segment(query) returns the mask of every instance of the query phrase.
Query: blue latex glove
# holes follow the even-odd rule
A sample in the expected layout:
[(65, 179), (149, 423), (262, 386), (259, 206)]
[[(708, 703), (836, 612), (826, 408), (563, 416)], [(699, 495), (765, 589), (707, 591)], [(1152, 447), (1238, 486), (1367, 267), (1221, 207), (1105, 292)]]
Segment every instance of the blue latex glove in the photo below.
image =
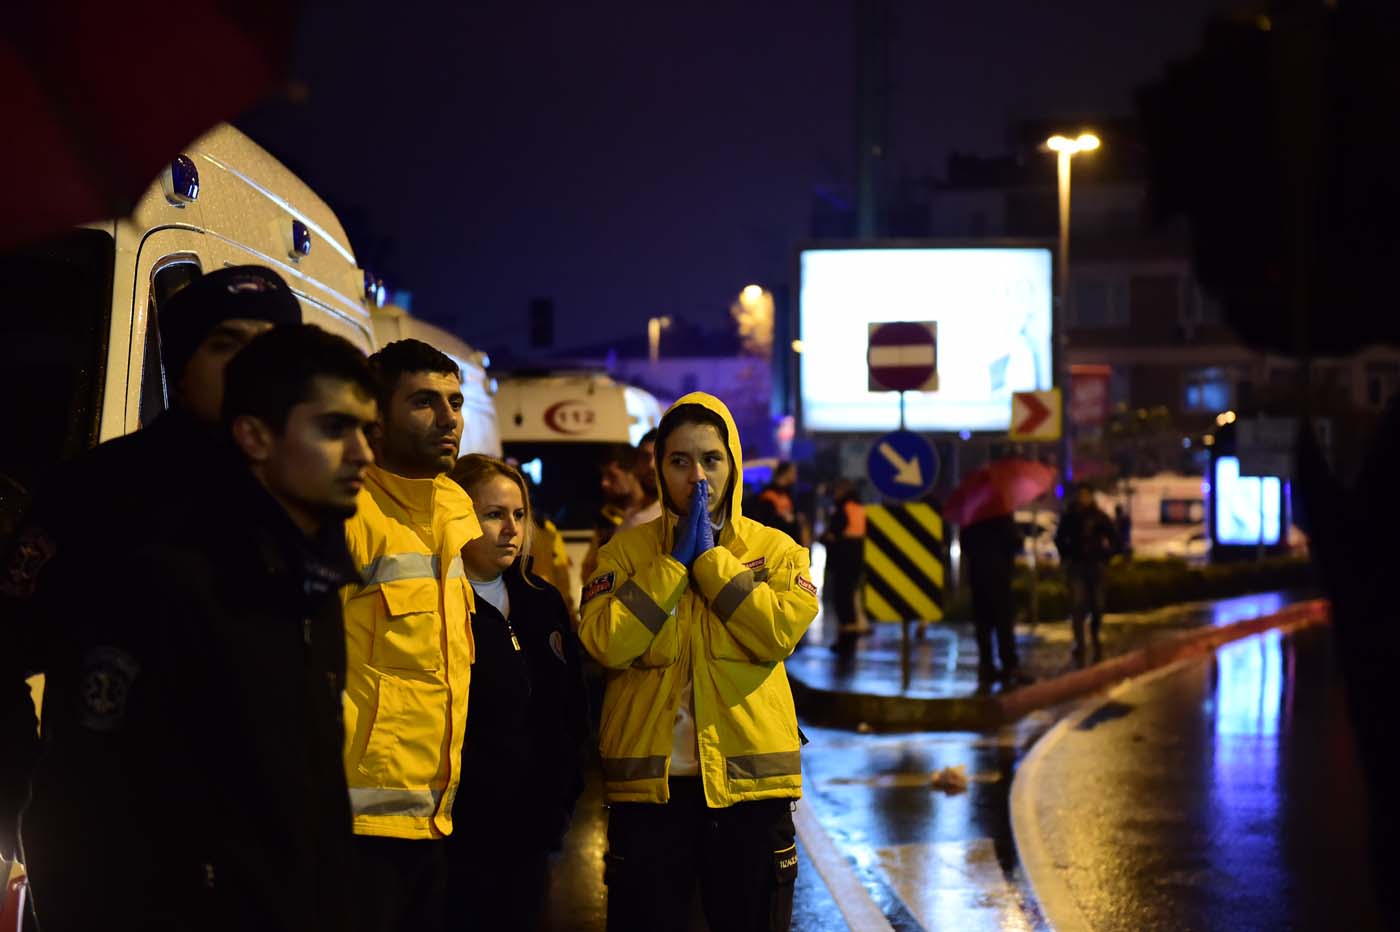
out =
[(710, 505), (707, 482), (700, 482), (697, 487), (697, 493), (693, 498), (691, 509), (697, 516), (696, 520), (698, 525), (697, 530), (694, 556), (697, 557), (715, 547), (712, 522), (710, 516)]
[(697, 521), (697, 515), (703, 515), (704, 511), (699, 505), (705, 483), (701, 483), (693, 490), (687, 514), (681, 518), (677, 525), (672, 553), (673, 558), (689, 568), (697, 553), (697, 545), (700, 525)]

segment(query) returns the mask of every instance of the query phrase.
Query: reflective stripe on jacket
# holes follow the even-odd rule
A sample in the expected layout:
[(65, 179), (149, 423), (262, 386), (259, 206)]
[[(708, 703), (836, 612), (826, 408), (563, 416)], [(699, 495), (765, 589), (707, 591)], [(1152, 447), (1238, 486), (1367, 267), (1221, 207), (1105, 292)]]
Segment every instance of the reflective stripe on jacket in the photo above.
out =
[(817, 613), (816, 587), (811, 583), (808, 552), (783, 533), (743, 517), (734, 487), (742, 481), (742, 455), (737, 430), (727, 408), (712, 396), (694, 392), (675, 404), (701, 403), (721, 416), (727, 426), (733, 468), (727, 521), (714, 548), (696, 559), (690, 572), (671, 556), (676, 519), (667, 508), (658, 520), (619, 533), (601, 550), (598, 570), (585, 588), (579, 635), (584, 647), (610, 671), (599, 733), (608, 801), (662, 803), (669, 799), (667, 780), (677, 707), (687, 679), (692, 680), (700, 772), (708, 805), (715, 808), (763, 798), (795, 798), (801, 796), (800, 743), (795, 710), (783, 663)]
[(343, 589), (348, 664), (344, 707), (346, 731), (344, 758), (355, 833), (405, 838), (437, 838), (452, 833), (452, 803), (458, 783), (457, 763), (464, 731), (474, 645), (469, 621), (475, 602), (461, 564), (461, 546), (482, 534), (469, 496), (445, 475), (434, 479), (407, 479), (371, 466), (357, 501), (357, 514), (346, 523), (347, 543), (364, 583)]

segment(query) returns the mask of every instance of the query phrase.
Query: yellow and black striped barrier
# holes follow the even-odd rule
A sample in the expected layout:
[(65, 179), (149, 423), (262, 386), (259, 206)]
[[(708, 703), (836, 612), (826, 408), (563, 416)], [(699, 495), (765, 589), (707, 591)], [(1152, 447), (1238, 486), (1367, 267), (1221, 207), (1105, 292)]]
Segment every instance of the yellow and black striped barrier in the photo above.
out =
[(927, 503), (889, 506), (867, 506), (864, 551), (864, 578), (863, 593), (866, 616), (873, 621), (934, 621), (943, 618), (944, 564), (944, 523), (937, 511)]

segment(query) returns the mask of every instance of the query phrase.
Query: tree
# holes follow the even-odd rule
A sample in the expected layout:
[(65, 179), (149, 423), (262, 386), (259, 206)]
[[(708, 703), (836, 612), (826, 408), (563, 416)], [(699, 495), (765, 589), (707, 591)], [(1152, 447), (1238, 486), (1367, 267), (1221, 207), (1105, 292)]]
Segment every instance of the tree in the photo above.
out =
[(1254, 15), (1214, 20), (1207, 26), (1201, 48), (1137, 94), (1153, 199), (1159, 218), (1184, 217), (1192, 229), (1197, 273), (1204, 287), (1218, 299), (1231, 326), (1251, 347), (1293, 355), (1341, 355), (1378, 341), (1400, 344), (1400, 316), (1376, 314), (1378, 302), (1389, 303), (1391, 270), (1400, 266), (1400, 176), (1393, 167), (1394, 101), (1400, 98), (1400, 69), (1395, 68), (1393, 50), (1400, 45), (1400, 5), (1388, 0), (1275, 0)]

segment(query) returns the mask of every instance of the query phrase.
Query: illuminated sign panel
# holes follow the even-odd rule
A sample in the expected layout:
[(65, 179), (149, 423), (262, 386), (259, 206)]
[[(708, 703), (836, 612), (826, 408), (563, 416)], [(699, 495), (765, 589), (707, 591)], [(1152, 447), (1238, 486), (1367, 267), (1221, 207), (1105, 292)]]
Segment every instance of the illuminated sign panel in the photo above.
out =
[(1276, 545), (1280, 540), (1281, 511), (1281, 482), (1279, 477), (1241, 476), (1239, 460), (1233, 456), (1221, 456), (1216, 460), (1215, 479), (1212, 488), (1216, 537), (1220, 544), (1247, 545)]
[(899, 395), (868, 391), (866, 355), (869, 323), (894, 321), (936, 321), (938, 330), (938, 392), (906, 395), (906, 425), (914, 431), (1006, 431), (1010, 423), (1012, 392), (1050, 389), (1053, 385), (1052, 328), (1052, 251), (1046, 247), (923, 247), (919, 248), (809, 249), (800, 253), (799, 332), (802, 348), (800, 385), (804, 426), (811, 431), (876, 432), (898, 426)]

